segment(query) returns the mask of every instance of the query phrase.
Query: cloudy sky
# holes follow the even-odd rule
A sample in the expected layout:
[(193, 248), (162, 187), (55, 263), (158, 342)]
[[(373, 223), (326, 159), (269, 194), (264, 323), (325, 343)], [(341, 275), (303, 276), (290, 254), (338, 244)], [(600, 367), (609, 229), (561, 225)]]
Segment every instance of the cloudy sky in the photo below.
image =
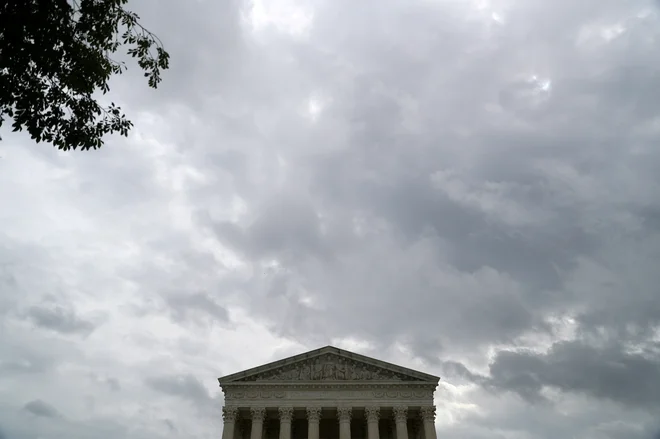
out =
[(71, 438), (100, 439), (219, 438), (222, 426), (217, 377), (329, 344), (442, 376), (436, 396), (438, 434), (441, 439), (656, 439), (660, 437), (660, 125), (660, 8), (651, 0), (310, 0), (211, 1), (147, 0), (128, 4), (163, 41), (173, 60), (158, 91), (149, 90), (137, 67), (113, 81), (111, 96), (136, 124), (129, 137), (109, 137), (100, 151), (62, 153), (4, 129), (0, 152), (0, 439)]

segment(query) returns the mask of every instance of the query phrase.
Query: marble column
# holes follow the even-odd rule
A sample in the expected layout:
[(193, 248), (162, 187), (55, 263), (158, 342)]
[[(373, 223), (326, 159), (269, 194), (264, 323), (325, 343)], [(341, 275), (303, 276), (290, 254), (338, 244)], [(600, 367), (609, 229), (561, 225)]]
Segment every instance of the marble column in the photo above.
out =
[(436, 406), (425, 406), (420, 408), (420, 413), (422, 417), (424, 433), (424, 439), (437, 439), (437, 435), (435, 426)]
[(365, 411), (367, 423), (367, 439), (380, 439), (379, 430), (380, 408), (376, 406), (371, 406), (369, 407), (365, 407)]
[(250, 409), (252, 422), (250, 439), (262, 439), (263, 431), (263, 426), (265, 415), (265, 408), (259, 407), (254, 407)]
[(393, 409), (394, 416), (396, 424), (396, 435), (397, 439), (408, 439), (407, 418), (407, 412), (408, 408), (405, 406), (394, 406)]
[(321, 407), (307, 407), (306, 409), (308, 424), (308, 432), (307, 439), (319, 439), (319, 425), (321, 414)]
[(339, 425), (339, 439), (351, 439), (351, 425), (350, 425), (352, 413), (352, 407), (338, 407), (337, 410)]
[(293, 412), (293, 407), (281, 407), (278, 409), (280, 424), (279, 439), (291, 439), (291, 428)]
[(222, 439), (234, 439), (235, 425), (236, 421), (238, 417), (238, 409), (235, 407), (231, 407), (223, 406), (222, 409), (223, 424), (223, 428)]
[(394, 419), (390, 419), (390, 423), (389, 423), (391, 435), (391, 439), (397, 439), (396, 430), (396, 422)]

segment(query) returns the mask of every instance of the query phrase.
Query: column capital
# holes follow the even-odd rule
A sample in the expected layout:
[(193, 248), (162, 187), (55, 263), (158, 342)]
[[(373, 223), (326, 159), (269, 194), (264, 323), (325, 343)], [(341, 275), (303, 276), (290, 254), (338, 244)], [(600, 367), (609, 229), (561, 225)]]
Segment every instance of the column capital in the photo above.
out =
[(311, 422), (317, 422), (320, 420), (321, 414), (321, 407), (315, 406), (309, 406), (311, 407), (306, 407), (307, 419)]
[(428, 421), (435, 422), (436, 412), (436, 407), (434, 406), (422, 406), (420, 409), (420, 413), (422, 418), (424, 422)]
[(395, 420), (397, 423), (402, 422), (406, 422), (408, 417), (408, 407), (406, 406), (394, 406), (393, 409), (394, 416)]
[(281, 422), (291, 422), (293, 414), (293, 407), (280, 407), (278, 408), (279, 418)]
[(338, 407), (337, 410), (337, 415), (340, 423), (343, 422), (349, 422), (351, 421), (352, 413), (352, 408), (350, 407)]
[(252, 407), (250, 410), (252, 420), (255, 421), (263, 421), (265, 418), (266, 411), (264, 407)]
[(235, 422), (238, 418), (238, 408), (236, 407), (231, 407), (223, 406), (222, 409), (222, 414), (223, 420), (225, 423), (230, 422)]
[(365, 407), (365, 409), (366, 419), (368, 423), (373, 422), (378, 422), (380, 415), (380, 408), (377, 406), (367, 406), (369, 407)]

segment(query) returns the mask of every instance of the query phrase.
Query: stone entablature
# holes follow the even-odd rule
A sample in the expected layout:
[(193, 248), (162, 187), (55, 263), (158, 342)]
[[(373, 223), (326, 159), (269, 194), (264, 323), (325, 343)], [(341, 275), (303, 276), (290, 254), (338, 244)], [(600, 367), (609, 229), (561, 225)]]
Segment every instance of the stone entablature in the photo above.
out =
[(292, 405), (305, 405), (297, 403), (304, 403), (316, 401), (347, 401), (357, 405), (377, 401), (382, 405), (404, 404), (419, 406), (432, 404), (435, 385), (421, 384), (416, 386), (406, 385), (391, 385), (369, 386), (360, 385), (342, 386), (337, 385), (317, 386), (299, 384), (295, 386), (280, 385), (276, 386), (238, 386), (228, 385), (224, 387), (226, 405), (237, 406), (252, 406), (256, 405), (269, 406), (280, 406), (286, 403)]

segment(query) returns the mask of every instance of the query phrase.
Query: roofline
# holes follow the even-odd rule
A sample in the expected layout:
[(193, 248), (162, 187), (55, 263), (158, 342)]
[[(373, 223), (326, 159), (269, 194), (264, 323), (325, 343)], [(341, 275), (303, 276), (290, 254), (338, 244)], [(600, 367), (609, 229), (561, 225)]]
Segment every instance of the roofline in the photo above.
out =
[(400, 373), (409, 375), (436, 384), (440, 381), (439, 377), (429, 374), (370, 357), (341, 349), (329, 345), (324, 347), (274, 361), (258, 366), (218, 378), (219, 385), (230, 384), (235, 381), (255, 374), (264, 372), (328, 353), (332, 353), (356, 360), (385, 368)]

